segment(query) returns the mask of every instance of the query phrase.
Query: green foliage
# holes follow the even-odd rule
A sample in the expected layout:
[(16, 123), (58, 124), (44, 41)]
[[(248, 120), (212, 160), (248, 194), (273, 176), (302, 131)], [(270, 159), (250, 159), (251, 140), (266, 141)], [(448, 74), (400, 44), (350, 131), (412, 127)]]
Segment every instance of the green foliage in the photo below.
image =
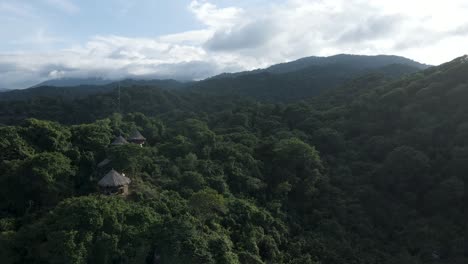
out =
[(46, 261), (52, 263), (113, 263), (117, 262), (132, 263), (138, 260), (143, 260), (147, 257), (148, 249), (152, 242), (152, 236), (162, 220), (151, 208), (129, 203), (117, 197), (89, 196), (65, 200), (61, 203), (41, 221), (33, 226), (20, 230), (17, 240), (27, 244), (30, 250), (26, 255), (22, 256), (23, 261)]
[(71, 127), (72, 139), (73, 145), (83, 150), (90, 151), (103, 151), (110, 143), (112, 139), (112, 132), (111, 128), (109, 124), (109, 120), (103, 120), (92, 124), (79, 125)]
[(16, 213), (25, 212), (26, 210), (35, 209), (45, 206), (54, 205), (62, 199), (73, 194), (73, 176), (75, 172), (71, 165), (71, 161), (65, 156), (56, 152), (43, 152), (28, 158), (22, 161), (13, 161), (5, 163), (2, 167), (6, 169), (5, 173), (0, 180), (2, 188), (2, 208)]
[[(0, 257), (2, 263), (263, 263), (315, 264), (322, 263), (430, 263), (439, 264), (466, 263), (467, 211), (468, 125), (468, 64), (462, 59), (392, 81), (379, 74), (363, 75), (311, 100), (286, 104), (271, 104), (236, 97), (179, 91), (166, 91), (152, 87), (122, 88), (122, 114), (114, 114), (116, 92), (68, 100), (38, 98), (30, 102), (0, 102), (1, 119), (16, 126), (0, 126)], [(311, 86), (293, 87), (296, 83), (324, 84), (323, 79), (346, 77), (339, 73), (329, 73), (329, 69), (320, 72), (323, 76), (292, 80), (297, 73), (272, 76), (263, 73), (262, 87), (268, 87), (269, 98), (275, 100), (285, 96), (278, 87), (292, 87), (288, 92), (308, 90)], [(112, 167), (131, 178), (130, 195), (123, 197), (98, 195), (97, 181)], [(116, 134), (127, 136), (135, 127), (149, 140), (143, 147), (133, 144), (108, 146)], [(232, 85), (242, 84), (253, 76), (233, 80)], [(264, 94), (261, 88), (248, 94), (261, 98)], [(96, 164), (107, 158), (110, 162), (102, 167)], [(34, 119), (20, 120), (24, 116), (63, 122)], [(222, 82), (215, 79), (206, 82), (215, 85)], [(258, 85), (258, 79), (248, 85)]]
[(423, 153), (407, 146), (399, 147), (390, 152), (384, 162), (382, 170), (383, 170), (381, 178), (382, 183), (382, 187), (393, 192), (399, 193), (424, 191), (426, 187), (431, 185), (431, 178), (428, 172), (430, 167), (429, 162), (429, 158)]
[(34, 151), (20, 135), (17, 128), (12, 127), (0, 127), (0, 135), (3, 135), (0, 139), (0, 150), (1, 148), (0, 156), (0, 160), (4, 161), (6, 160), (10, 160), (23, 159), (32, 155)]
[(221, 215), (225, 213), (227, 209), (225, 204), (224, 197), (219, 194), (215, 191), (210, 189), (205, 189), (200, 191), (193, 194), (190, 198), (188, 202), (189, 207), (193, 214), (199, 218), (205, 220), (214, 218), (217, 215)]
[(69, 149), (70, 145), (69, 139), (70, 141), (71, 134), (68, 128), (61, 127), (60, 125), (54, 122), (45, 121), (34, 119), (28, 119), (24, 128), (24, 137), (28, 140), (31, 145), (35, 146), (35, 148), (45, 151), (65, 151)]
[(127, 144), (125, 145), (121, 145), (110, 147), (108, 151), (108, 155), (114, 169), (122, 171), (127, 171), (134, 174), (142, 169), (150, 160), (152, 154), (152, 150), (148, 148), (143, 148), (138, 145), (134, 144)]

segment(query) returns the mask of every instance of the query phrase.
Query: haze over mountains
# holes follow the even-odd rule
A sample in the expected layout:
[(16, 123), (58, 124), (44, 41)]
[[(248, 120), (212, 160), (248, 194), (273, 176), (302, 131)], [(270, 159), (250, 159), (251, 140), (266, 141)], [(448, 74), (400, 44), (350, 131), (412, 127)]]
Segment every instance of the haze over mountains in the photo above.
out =
[(105, 85), (111, 83), (115, 81), (94, 77), (96, 78), (67, 78), (53, 79), (45, 81), (31, 87), (32, 88), (44, 86), (64, 87), (68, 87), (84, 85)]
[[(120, 82), (122, 86), (143, 85), (152, 85), (167, 89), (179, 89), (183, 88), (218, 94), (233, 94), (269, 100), (287, 99), (292, 100), (309, 97), (317, 94), (326, 88), (336, 87), (353, 77), (370, 72), (379, 73), (391, 78), (397, 78), (403, 75), (427, 68), (428, 66), (403, 57), (382, 55), (376, 56), (366, 56), (341, 54), (329, 57), (307, 57), (291, 62), (273, 65), (265, 69), (235, 73), (227, 73), (215, 76), (202, 81), (182, 82), (175, 80), (137, 80), (127, 79)], [(13, 99), (26, 99), (32, 96), (44, 96), (60, 94), (65, 97), (84, 96), (90, 94), (113, 90), (117, 84), (115, 81), (98, 78), (89, 78), (83, 79), (75, 78), (67, 79), (57, 79), (46, 81), (25, 90), (17, 90), (0, 95), (0, 100)]]
[[(277, 74), (292, 72), (297, 71), (312, 66), (321, 66), (337, 64), (342, 65), (347, 65), (362, 70), (379, 68), (393, 64), (400, 64), (405, 65), (419, 69), (425, 69), (431, 65), (422, 64), (407, 58), (398, 56), (380, 55), (374, 56), (356, 55), (340, 54), (335, 56), (325, 57), (318, 57), (314, 56), (302, 58), (294, 61), (273, 65), (267, 68), (235, 73), (225, 73), (208, 78), (209, 79), (214, 78), (233, 77), (243, 75), (265, 72)], [(72, 78), (52, 79), (38, 84), (32, 87), (47, 86), (66, 87), (84, 85), (105, 85), (114, 81), (96, 77), (94, 78)], [(133, 79), (138, 80), (138, 78)]]

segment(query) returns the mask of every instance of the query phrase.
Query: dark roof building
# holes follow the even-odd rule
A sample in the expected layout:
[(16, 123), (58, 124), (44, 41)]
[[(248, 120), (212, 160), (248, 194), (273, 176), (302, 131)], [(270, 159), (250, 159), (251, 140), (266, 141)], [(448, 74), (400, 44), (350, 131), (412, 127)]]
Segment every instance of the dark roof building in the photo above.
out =
[(136, 128), (130, 135), (128, 139), (128, 141), (136, 144), (140, 144), (141, 145), (145, 143), (146, 139)]
[(98, 184), (101, 188), (102, 193), (109, 195), (112, 194), (118, 194), (127, 195), (128, 193), (128, 186), (131, 182), (131, 180), (123, 174), (118, 173), (118, 172), (113, 169), (107, 173), (98, 183)]
[(113, 145), (123, 145), (128, 144), (128, 141), (120, 135), (121, 136), (116, 137), (114, 141), (110, 144)]

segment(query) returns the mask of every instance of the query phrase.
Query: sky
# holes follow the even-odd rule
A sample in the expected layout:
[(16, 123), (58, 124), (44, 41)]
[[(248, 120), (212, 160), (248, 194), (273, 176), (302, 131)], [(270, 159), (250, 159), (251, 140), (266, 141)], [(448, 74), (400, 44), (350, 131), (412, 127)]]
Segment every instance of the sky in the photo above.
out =
[(106, 79), (135, 78), (173, 78), (181, 80), (198, 80), (221, 73), (255, 69), (308, 56), (326, 56), (343, 53), (368, 55), (387, 54), (404, 56), (423, 63), (438, 65), (468, 53), (468, 1), (461, 0), (256, 0), (39, 0), (0, 0), (0, 88), (25, 88), (49, 79), (62, 78), (81, 78), (100, 77)]

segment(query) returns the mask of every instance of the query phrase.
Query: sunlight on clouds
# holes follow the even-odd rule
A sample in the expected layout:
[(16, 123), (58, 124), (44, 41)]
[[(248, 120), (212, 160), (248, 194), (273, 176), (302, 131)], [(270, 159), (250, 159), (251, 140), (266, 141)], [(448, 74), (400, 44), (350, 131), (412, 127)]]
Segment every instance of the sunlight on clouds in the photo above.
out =
[(239, 19), (241, 18), (244, 13), (243, 9), (235, 7), (219, 8), (215, 5), (207, 1), (199, 1), (195, 0), (190, 3), (189, 8), (201, 22), (210, 27), (217, 28), (231, 27), (239, 23)]

